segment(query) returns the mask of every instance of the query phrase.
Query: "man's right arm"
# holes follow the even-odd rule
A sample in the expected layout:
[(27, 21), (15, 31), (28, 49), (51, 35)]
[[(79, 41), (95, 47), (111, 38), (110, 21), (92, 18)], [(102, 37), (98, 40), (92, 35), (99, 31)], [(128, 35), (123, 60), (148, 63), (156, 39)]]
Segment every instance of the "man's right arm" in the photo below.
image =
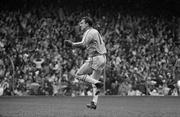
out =
[(78, 47), (83, 48), (85, 47), (83, 39), (81, 42), (76, 42), (72, 43), (73, 48), (74, 47)]
[(81, 42), (73, 42), (70, 40), (65, 40), (65, 42), (64, 42), (66, 46), (71, 47), (75, 47), (84, 48), (85, 46), (85, 39), (83, 38)]

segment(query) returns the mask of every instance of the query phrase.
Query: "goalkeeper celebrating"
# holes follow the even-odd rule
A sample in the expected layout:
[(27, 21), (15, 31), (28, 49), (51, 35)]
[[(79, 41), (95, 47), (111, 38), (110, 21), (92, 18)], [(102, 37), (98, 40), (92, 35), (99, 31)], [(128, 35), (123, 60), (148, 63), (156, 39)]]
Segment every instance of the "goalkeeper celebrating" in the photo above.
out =
[[(81, 42), (73, 42), (69, 40), (65, 40), (65, 45), (69, 47), (85, 47), (88, 54), (88, 60), (85, 61), (85, 62), (80, 68), (77, 72), (75, 76), (78, 80), (84, 81), (89, 83), (92, 84), (93, 92), (93, 98), (89, 105), (88, 103), (86, 106), (91, 109), (96, 109), (97, 107), (98, 96), (100, 92), (100, 88), (103, 87), (103, 83), (99, 81), (99, 79), (104, 68), (106, 63), (106, 57), (105, 55), (107, 52), (105, 45), (102, 38), (100, 34), (97, 30), (92, 27), (93, 23), (92, 19), (89, 17), (83, 17), (79, 23), (79, 25), (82, 31), (84, 31), (83, 37)], [(89, 75), (90, 74), (92, 75)]]

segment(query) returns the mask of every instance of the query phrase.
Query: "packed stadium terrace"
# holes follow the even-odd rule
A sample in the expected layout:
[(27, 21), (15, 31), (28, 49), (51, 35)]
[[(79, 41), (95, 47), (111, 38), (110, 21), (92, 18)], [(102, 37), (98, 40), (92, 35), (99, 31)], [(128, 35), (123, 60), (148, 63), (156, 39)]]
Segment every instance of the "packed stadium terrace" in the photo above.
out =
[[(3, 6), (0, 13), (0, 26), (1, 66), (5, 65), (6, 73), (1, 75), (1, 90), (4, 86), (4, 91), (2, 95), (16, 95), (20, 96), (29, 95), (67, 95), (71, 96), (82, 95), (91, 95), (91, 88), (88, 84), (77, 81), (73, 77), (76, 71), (86, 58), (87, 56), (82, 49), (76, 49), (72, 50), (64, 46), (62, 42), (66, 39), (69, 39), (73, 41), (80, 41), (82, 33), (79, 31), (78, 22), (82, 16), (91, 16), (96, 23), (95, 26), (103, 36), (108, 51), (107, 56), (107, 63), (105, 72), (102, 76), (106, 77), (106, 82), (104, 94), (107, 95), (135, 96), (150, 95), (177, 95), (176, 91), (173, 84), (173, 67), (179, 50), (176, 43), (176, 36), (175, 32), (177, 25), (177, 16), (164, 17), (161, 15), (147, 15), (146, 13), (136, 12), (131, 10), (136, 8), (131, 5), (131, 9), (127, 9), (127, 5), (122, 5), (116, 9), (112, 6), (103, 3), (101, 8), (100, 6), (91, 4), (86, 0), (86, 2), (81, 2), (81, 5), (77, 6), (70, 5), (65, 6), (61, 2), (56, 4), (43, 3), (42, 1), (38, 2), (37, 4), (33, 3), (33, 7), (26, 3), (15, 6), (7, 7)], [(7, 67), (4, 55), (8, 55), (13, 64), (12, 64)], [(14, 74), (10, 73), (13, 66), (14, 66)], [(84, 3), (88, 6), (83, 7)]]

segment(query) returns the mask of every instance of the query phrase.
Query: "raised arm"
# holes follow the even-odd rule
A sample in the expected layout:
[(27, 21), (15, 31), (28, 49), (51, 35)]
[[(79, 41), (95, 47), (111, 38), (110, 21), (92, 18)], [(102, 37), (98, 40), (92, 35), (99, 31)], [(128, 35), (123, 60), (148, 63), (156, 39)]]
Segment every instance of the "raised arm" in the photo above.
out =
[(85, 47), (84, 43), (85, 43), (83, 39), (81, 42), (73, 42), (72, 45), (73, 47), (77, 47), (84, 48)]
[(85, 48), (86, 45), (92, 40), (93, 36), (92, 37), (93, 33), (91, 30), (91, 33), (89, 29), (86, 34), (85, 32), (85, 36), (83, 36), (82, 41), (78, 42), (73, 42), (70, 40), (65, 40), (65, 45), (69, 47), (74, 47)]
[(64, 43), (67, 47), (75, 47), (84, 48), (85, 47), (84, 43), (85, 43), (84, 39), (80, 42), (73, 42), (70, 40), (65, 40)]

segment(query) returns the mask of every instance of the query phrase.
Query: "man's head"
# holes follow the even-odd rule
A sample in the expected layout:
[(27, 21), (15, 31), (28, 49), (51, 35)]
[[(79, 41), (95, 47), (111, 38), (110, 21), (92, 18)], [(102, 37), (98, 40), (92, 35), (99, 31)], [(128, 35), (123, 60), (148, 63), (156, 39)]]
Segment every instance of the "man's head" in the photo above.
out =
[(89, 17), (84, 17), (80, 20), (79, 25), (81, 28), (81, 30), (85, 30), (89, 27), (92, 27), (93, 23), (93, 20)]

